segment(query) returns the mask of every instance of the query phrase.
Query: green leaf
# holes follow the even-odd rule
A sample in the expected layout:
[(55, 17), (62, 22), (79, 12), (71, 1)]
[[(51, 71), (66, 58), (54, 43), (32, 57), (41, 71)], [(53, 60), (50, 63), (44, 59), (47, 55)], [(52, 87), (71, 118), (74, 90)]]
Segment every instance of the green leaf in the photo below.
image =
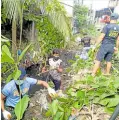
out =
[(62, 112), (57, 112), (53, 119), (54, 120), (61, 120), (61, 118), (64, 113)]
[(12, 57), (8, 47), (5, 45), (3, 45), (2, 48), (2, 56), (1, 61), (2, 63), (6, 62), (10, 63), (14, 63), (14, 59)]
[(73, 107), (78, 109), (79, 107), (80, 109), (80, 106), (78, 101), (77, 101), (73, 103)]
[(109, 103), (110, 99), (108, 98), (106, 98), (102, 100), (98, 103), (105, 106)]
[(119, 80), (115, 80), (114, 82), (114, 86), (116, 89), (119, 88)]
[(58, 101), (63, 102), (68, 102), (70, 100), (67, 98), (58, 98)]
[(85, 92), (84, 91), (80, 91), (80, 89), (77, 93), (77, 98), (79, 98), (83, 100), (84, 98), (85, 100)]
[(51, 105), (52, 107), (52, 111), (53, 117), (55, 115), (58, 109), (58, 100), (54, 100)]
[(16, 80), (20, 77), (21, 73), (21, 71), (17, 69), (15, 72), (14, 76), (14, 80)]
[(59, 106), (58, 105), (58, 109), (63, 112), (64, 110), (64, 108), (63, 108)]
[(47, 117), (53, 116), (52, 115), (52, 113), (50, 109), (45, 113), (46, 118)]
[(113, 113), (115, 108), (113, 107), (114, 108), (109, 108), (105, 107), (105, 112), (106, 112), (112, 115), (112, 113)]
[(31, 45), (30, 43), (22, 52), (20, 56), (19, 57), (19, 62), (23, 57), (24, 55)]
[(24, 113), (28, 105), (28, 103), (30, 100), (28, 96), (25, 96), (21, 99), (20, 100), (15, 107), (15, 111), (14, 109), (15, 113), (15, 115), (16, 115), (18, 120), (22, 119)]
[(95, 97), (93, 100), (93, 103), (96, 103), (94, 104), (99, 103), (100, 99), (99, 97)]
[(10, 74), (7, 78), (6, 82), (8, 83), (12, 78), (13, 80), (13, 74), (14, 73)]
[(119, 103), (119, 95), (116, 95), (115, 98), (110, 98), (109, 105), (108, 103), (107, 107), (114, 107), (118, 105)]
[(100, 99), (103, 99), (110, 96), (113, 96), (117, 93), (112, 92), (114, 93), (103, 93), (100, 97)]

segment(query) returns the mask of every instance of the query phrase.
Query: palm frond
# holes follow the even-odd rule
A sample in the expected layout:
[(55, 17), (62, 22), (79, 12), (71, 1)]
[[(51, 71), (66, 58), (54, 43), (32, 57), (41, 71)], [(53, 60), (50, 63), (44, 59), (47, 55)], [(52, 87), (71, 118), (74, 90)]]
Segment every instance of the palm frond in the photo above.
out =
[(5, 12), (8, 19), (13, 20), (17, 20), (22, 18), (21, 5), (21, 1), (19, 0), (2, 0), (3, 7), (5, 8)]
[(50, 20), (53, 24), (59, 31), (63, 33), (63, 35), (67, 38), (71, 38), (72, 34), (71, 31), (71, 27), (69, 19), (66, 15), (66, 10), (65, 12), (64, 6), (61, 5), (58, 0), (42, 0), (44, 4), (43, 3), (42, 9), (43, 7), (46, 15), (47, 13)]

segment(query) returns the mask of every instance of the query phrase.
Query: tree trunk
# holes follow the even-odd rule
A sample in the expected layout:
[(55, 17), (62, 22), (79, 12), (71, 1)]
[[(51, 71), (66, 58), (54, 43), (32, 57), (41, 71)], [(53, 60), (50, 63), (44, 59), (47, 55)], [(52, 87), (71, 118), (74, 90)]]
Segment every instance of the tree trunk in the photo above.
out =
[(15, 57), (16, 55), (17, 50), (16, 43), (16, 21), (14, 19), (12, 22), (12, 52)]
[(32, 31), (31, 37), (31, 41), (34, 42), (34, 38), (35, 34), (34, 36), (35, 30), (35, 24), (33, 20), (32, 25), (32, 29), (31, 33)]

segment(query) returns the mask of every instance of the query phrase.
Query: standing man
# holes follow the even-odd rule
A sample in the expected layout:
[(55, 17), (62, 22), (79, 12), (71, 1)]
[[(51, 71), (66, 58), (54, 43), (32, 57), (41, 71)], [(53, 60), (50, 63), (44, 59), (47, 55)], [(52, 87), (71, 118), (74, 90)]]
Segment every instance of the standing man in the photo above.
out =
[[(107, 24), (103, 29), (99, 38), (95, 47), (96, 49), (96, 47), (100, 42), (101, 44), (101, 46), (97, 54), (96, 61), (93, 69), (92, 76), (95, 76), (98, 69), (99, 69), (100, 65), (100, 64), (103, 59), (106, 60), (107, 64), (106, 73), (106, 75), (110, 75), (111, 63), (112, 56), (114, 52), (116, 53), (118, 52), (119, 44), (119, 26), (117, 24), (117, 20), (119, 17), (119, 15), (115, 13), (112, 13), (111, 17), (109, 18), (111, 19), (110, 24)], [(116, 47), (115, 45), (116, 42)]]
[(55, 95), (55, 90), (54, 90), (51, 88), (50, 87), (45, 81), (37, 80), (33, 78), (30, 78), (26, 76), (26, 72), (24, 67), (20, 67), (19, 70), (21, 71), (21, 75), (19, 80), (13, 80), (6, 84), (2, 90), (1, 97), (1, 106), (2, 114), (4, 118), (2, 118), (2, 120), (5, 119), (5, 120), (9, 120), (9, 117), (13, 119), (13, 116), (10, 114), (14, 112), (13, 111), (16, 105), (20, 100), (20, 95), (21, 97), (21, 98), (26, 95), (27, 95), (28, 92), (30, 87), (31, 86), (36, 84), (41, 85), (47, 88), (49, 93), (49, 95)]

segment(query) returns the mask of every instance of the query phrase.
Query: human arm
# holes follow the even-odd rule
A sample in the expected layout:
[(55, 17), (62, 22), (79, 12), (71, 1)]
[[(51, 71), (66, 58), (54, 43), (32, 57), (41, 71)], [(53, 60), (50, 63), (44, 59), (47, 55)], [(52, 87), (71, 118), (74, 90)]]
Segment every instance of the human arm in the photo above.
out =
[(6, 96), (1, 93), (1, 106), (2, 112), (5, 110), (4, 103)]
[(105, 25), (101, 32), (100, 36), (99, 36), (95, 45), (96, 48), (103, 40), (108, 31), (107, 25), (106, 27)]
[(4, 103), (6, 96), (1, 93), (1, 108), (3, 115), (5, 119), (10, 119), (11, 117), (11, 113), (5, 110)]
[(35, 85), (35, 84), (43, 86), (46, 88), (47, 88), (48, 92), (50, 96), (54, 96), (56, 94), (55, 90), (50, 87), (47, 82), (40, 80), (39, 80), (32, 78), (28, 78), (27, 76), (27, 80), (30, 84), (31, 85)]
[(37, 85), (41, 85), (48, 89), (50, 87), (47, 82), (41, 80), (37, 80)]
[(37, 83), (38, 85), (42, 85), (43, 86), (46, 88), (47, 88), (48, 92), (50, 96), (55, 96), (56, 94), (55, 90), (50, 87), (47, 82), (40, 80), (38, 80)]

